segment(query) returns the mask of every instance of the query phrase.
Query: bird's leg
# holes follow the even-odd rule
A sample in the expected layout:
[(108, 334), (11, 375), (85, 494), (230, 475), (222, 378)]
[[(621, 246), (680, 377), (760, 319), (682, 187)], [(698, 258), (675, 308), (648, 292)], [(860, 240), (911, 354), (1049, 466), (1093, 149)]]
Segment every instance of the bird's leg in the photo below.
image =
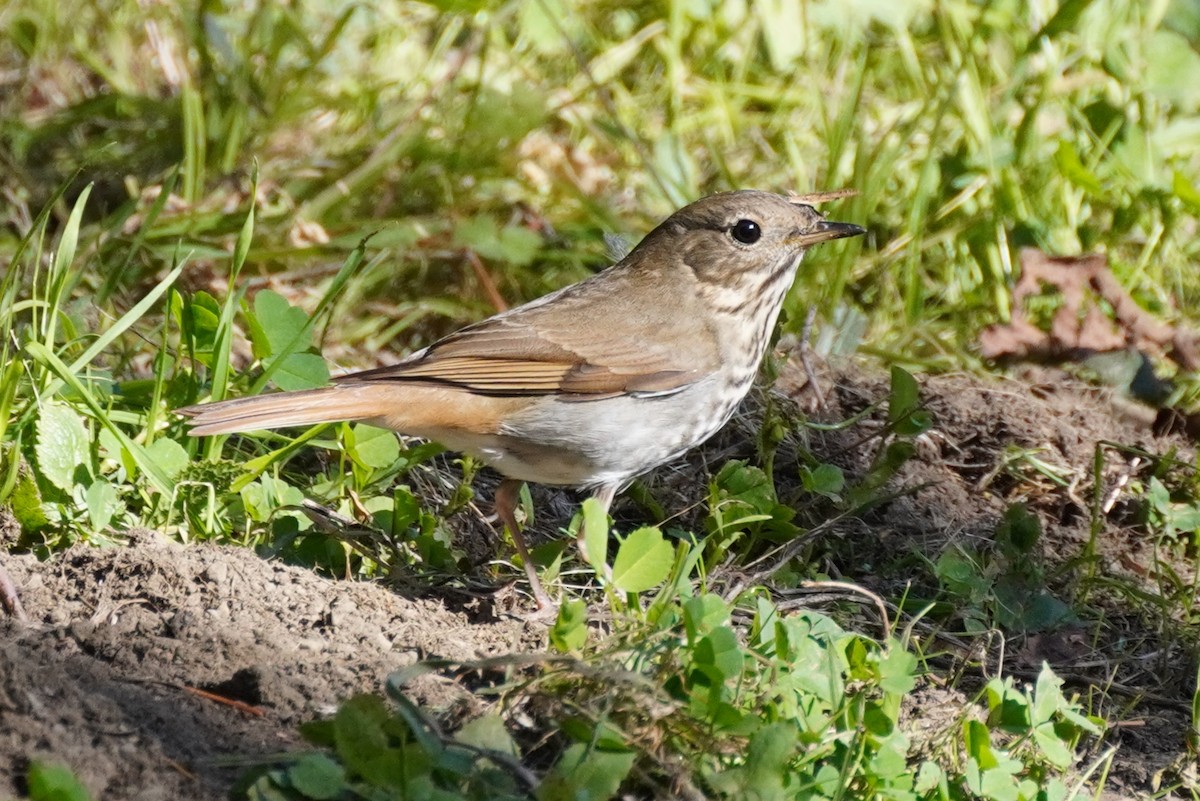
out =
[(537, 604), (540, 610), (551, 610), (557, 606), (550, 598), (544, 589), (537, 574), (535, 566), (515, 517), (515, 510), (519, 501), (520, 490), (524, 482), (514, 479), (504, 478), (495, 492), (494, 500), (495, 510), (503, 526), (509, 530), (517, 552), (521, 559)]
[(27, 618), (14, 584), (5, 569), (0, 564), (0, 608), (21, 623), (27, 622)]

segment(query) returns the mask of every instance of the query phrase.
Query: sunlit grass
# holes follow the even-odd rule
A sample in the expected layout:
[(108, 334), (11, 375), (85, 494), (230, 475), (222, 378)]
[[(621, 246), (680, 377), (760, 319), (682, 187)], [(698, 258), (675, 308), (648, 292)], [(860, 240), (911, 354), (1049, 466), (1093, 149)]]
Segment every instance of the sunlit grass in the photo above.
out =
[[(913, 363), (950, 367), (973, 362), (969, 348), (980, 326), (1005, 316), (1015, 248), (1029, 244), (1064, 253), (1103, 248), (1137, 295), (1162, 310), (1197, 293), (1186, 267), (1194, 257), (1195, 191), (1199, 57), (1186, 45), (1196, 22), (1168, 3), (1070, 2), (1059, 13), (1038, 4), (901, 3), (888, 7), (834, 3), (728, 6), (708, 15), (679, 2), (664, 11), (600, 6), (569, 16), (548, 1), (479, 6), (475, 15), (447, 13), (416, 3), (377, 9), (349, 6), (308, 16), (271, 4), (197, 18), (162, 6), (135, 23), (127, 7), (83, 33), (60, 38), (69, 11), (31, 2), (6, 9), (9, 56), (56, 91), (34, 110), (29, 78), (10, 97), (4, 138), (13, 161), (24, 164), (8, 181), (34, 207), (77, 168), (104, 175), (97, 214), (128, 204), (122, 193), (154, 184), (171, 164), (181, 163), (180, 208), (140, 235), (149, 252), (132, 265), (154, 271), (177, 236), (217, 245), (232, 238), (253, 159), (263, 174), (256, 272), (317, 268), (374, 230), (401, 234), (359, 285), (409, 306), (395, 320), (412, 316), (417, 298), (461, 298), (455, 324), (488, 312), (482, 289), (470, 271), (438, 265), (455, 251), (454, 227), (480, 213), (506, 223), (515, 204), (525, 204), (571, 240), (550, 242), (529, 266), (494, 264), (510, 302), (532, 297), (602, 264), (599, 230), (638, 235), (676, 206), (715, 189), (751, 186), (783, 191), (851, 187), (860, 195), (828, 210), (871, 227), (870, 241), (812, 257), (789, 307), (796, 322), (810, 302), (825, 310), (856, 304), (872, 308), (871, 345)], [(98, 107), (95, 81), (107, 88)]]
[[(264, 2), (190, 7), (155, 3), (22, 0), (0, 8), (0, 296), (0, 503), (51, 514), (21, 519), (37, 536), (20, 545), (53, 549), (78, 539), (101, 541), (131, 525), (152, 525), (179, 537), (256, 544), (279, 554), (309, 523), (289, 506), (314, 496), (347, 514), (358, 504), (420, 534), (409, 557), (427, 568), (454, 571), (446, 522), (421, 508), (411, 488), (391, 486), (432, 453), (398, 454), (349, 425), (283, 439), (191, 440), (170, 410), (205, 398), (262, 390), (289, 356), (322, 354), (336, 366), (361, 367), (396, 358), (459, 326), (583, 278), (609, 262), (603, 234), (642, 235), (673, 209), (705, 193), (739, 187), (801, 192), (848, 187), (858, 194), (825, 207), (829, 217), (865, 225), (869, 236), (809, 254), (783, 322), (795, 334), (814, 306), (821, 342), (842, 331), (864, 354), (925, 370), (985, 370), (975, 344), (982, 326), (1006, 319), (1018, 248), (1031, 245), (1059, 255), (1103, 250), (1123, 286), (1154, 315), (1195, 324), (1200, 290), (1194, 267), (1200, 255), (1200, 17), (1183, 0), (1065, 0), (715, 3), (573, 4), (567, 0), (293, 5)], [(1143, 613), (1165, 622), (1196, 597), (1184, 576)], [(40, 487), (32, 480), (42, 440), (61, 433), (72, 445)], [(288, 343), (273, 342), (254, 328), (292, 315), (295, 306), (313, 316)], [(322, 454), (314, 471), (289, 469), (302, 444)], [(379, 552), (355, 564), (368, 575), (387, 562)], [(454, 509), (468, 503), (469, 487), (447, 488)], [(301, 557), (330, 568), (328, 553)]]

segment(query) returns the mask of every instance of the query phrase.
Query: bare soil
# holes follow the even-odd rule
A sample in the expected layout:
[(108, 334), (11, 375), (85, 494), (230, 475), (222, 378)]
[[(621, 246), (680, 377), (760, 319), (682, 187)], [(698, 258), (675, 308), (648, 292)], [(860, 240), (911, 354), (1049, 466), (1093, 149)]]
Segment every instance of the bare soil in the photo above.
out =
[[(0, 798), (20, 797), (30, 759), (66, 762), (98, 799), (224, 799), (247, 762), (299, 747), (296, 725), (328, 714), (353, 693), (379, 692), (388, 673), (425, 658), (472, 659), (544, 648), (545, 625), (503, 612), (495, 598), (471, 601), (460, 593), (404, 594), (382, 583), (330, 579), (238, 548), (182, 545), (145, 531), (129, 533), (127, 546), (105, 549), (77, 546), (42, 563), (27, 553), (3, 555), (30, 618), (28, 626), (0, 619)], [(888, 598), (935, 589), (926, 564), (957, 542), (986, 547), (1006, 506), (1024, 501), (1044, 524), (1041, 553), (1056, 594), (1070, 602), (1082, 581), (1077, 559), (1093, 541), (1104, 576), (1155, 593), (1165, 564), (1190, 582), (1196, 567), (1183, 553), (1161, 553), (1136, 519), (1137, 504), (1121, 489), (1167, 453), (1194, 465), (1193, 443), (1174, 434), (1155, 434), (1148, 414), (1055, 371), (1031, 371), (1018, 382), (950, 376), (922, 379), (922, 402), (933, 414), (936, 428), (918, 441), (918, 454), (894, 481), (895, 497), (859, 517), (819, 529), (811, 554), (824, 572), (862, 584)], [(1121, 746), (1107, 790), (1115, 797), (1145, 793), (1182, 753), (1196, 666), (1194, 644), (1151, 619), (1119, 592), (1092, 591), (1087, 606), (1104, 614), (1032, 636), (1013, 633), (1002, 652), (992, 639), (980, 647), (946, 627), (917, 629), (929, 649), (948, 654), (936, 667), (964, 676), (953, 690), (925, 687), (915, 695), (907, 715), (923, 730), (951, 724), (965, 697), (991, 674), (1031, 676), (1046, 658), (1098, 712), (1121, 722), (1091, 749)], [(835, 375), (818, 418), (835, 421), (866, 411), (859, 423), (839, 431), (812, 431), (781, 448), (775, 472), (786, 493), (800, 447), (858, 477), (866, 473), (885, 436), (887, 377), (849, 368)], [(737, 421), (711, 444), (651, 480), (650, 491), (672, 509), (700, 505), (705, 495), (705, 472), (731, 457), (754, 459), (753, 417)], [(413, 699), (430, 709), (469, 712), (475, 703), (468, 687), (450, 678), (427, 676), (411, 686)], [(534, 536), (553, 534), (571, 512), (570, 497), (539, 493), (540, 517)], [(1096, 491), (1110, 504), (1098, 539), (1090, 539)], [(804, 404), (813, 404), (793, 372), (780, 383)], [(619, 525), (646, 515), (627, 500), (616, 508)], [(1013, 457), (1016, 453), (1033, 453), (1059, 481)], [(1102, 449), (1101, 487), (1093, 486), (1098, 442), (1128, 446)], [(477, 538), (486, 525), (464, 525), (464, 536)]]
[[(18, 796), (30, 758), (69, 763), (97, 799), (222, 799), (245, 765), (236, 760), (298, 748), (297, 724), (332, 713), (339, 701), (361, 692), (380, 692), (386, 675), (419, 659), (439, 657), (464, 661), (540, 647), (542, 628), (515, 618), (480, 621), (464, 610), (452, 611), (437, 599), (407, 599), (378, 584), (325, 579), (307, 570), (261, 559), (244, 548), (179, 545), (141, 531), (123, 548), (75, 547), (44, 564), (24, 555), (6, 560), (34, 625), (25, 629), (8, 620), (0, 624), (0, 798)], [(414, 684), (414, 700), (438, 709), (464, 702), (467, 691), (433, 676)], [(200, 696), (198, 689), (244, 703), (238, 708)]]

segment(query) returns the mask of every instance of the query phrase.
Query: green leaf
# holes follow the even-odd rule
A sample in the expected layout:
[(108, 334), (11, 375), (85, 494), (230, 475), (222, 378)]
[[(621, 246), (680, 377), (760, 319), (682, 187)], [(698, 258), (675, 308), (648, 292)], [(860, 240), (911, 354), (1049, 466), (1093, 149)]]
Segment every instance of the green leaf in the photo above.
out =
[(338, 710), (334, 718), (334, 729), (337, 753), (345, 766), (378, 787), (400, 788), (404, 786), (406, 779), (404, 762), (400, 750), (391, 747), (387, 730), (389, 715), (383, 699), (370, 695), (360, 695), (347, 700)]
[(85, 787), (75, 776), (71, 769), (61, 764), (51, 764), (38, 761), (33, 761), (29, 768), (27, 779), (29, 797), (31, 801), (90, 801), (90, 795)]
[(815, 787), (821, 794), (818, 798), (834, 798), (844, 786), (841, 772), (834, 765), (825, 764), (818, 769), (813, 780)]
[(798, 738), (795, 726), (787, 723), (775, 723), (758, 730), (751, 739), (747, 749), (743, 789), (747, 797), (769, 801), (774, 798), (780, 801), (790, 797), (785, 791), (786, 781), (791, 774), (790, 767), (796, 752)]
[(650, 589), (666, 579), (674, 562), (674, 548), (656, 527), (642, 527), (629, 534), (619, 548), (612, 569), (612, 582), (620, 591), (637, 593)]
[(244, 797), (249, 801), (296, 801), (296, 794), (279, 786), (285, 779), (281, 771), (268, 771), (259, 775), (245, 790)]
[(1156, 143), (1149, 137), (1146, 130), (1131, 120), (1124, 130), (1123, 136), (1111, 146), (1112, 165), (1116, 167), (1118, 172), (1122, 170), (1128, 171), (1128, 178), (1148, 186), (1155, 183), (1162, 155), (1157, 152)]
[(1052, 724), (1043, 724), (1033, 729), (1033, 736), (1035, 741), (1041, 749), (1044, 757), (1055, 766), (1061, 769), (1069, 768), (1075, 759), (1072, 749), (1059, 735)]
[(452, 242), (457, 247), (473, 249), (478, 253), (485, 256), (496, 248), (499, 238), (499, 225), (492, 217), (484, 215), (478, 215), (459, 221), (455, 224), (452, 236)]
[[(328, 384), (330, 377), (328, 366), (323, 357), (318, 354), (300, 352), (288, 354), (273, 371), (272, 377), (277, 387), (289, 391), (318, 388)], [(275, 363), (269, 357), (263, 364), (270, 368)]]
[(69, 494), (80, 479), (85, 479), (90, 473), (89, 435), (80, 415), (70, 406), (50, 400), (42, 406), (37, 424), (35, 452), (39, 469), (44, 477), (54, 485)]
[(146, 456), (157, 464), (168, 478), (175, 479), (191, 463), (191, 459), (184, 447), (174, 440), (163, 437), (155, 440), (146, 447)]
[(255, 355), (262, 359), (279, 353), (286, 349), (296, 338), (301, 336), (309, 325), (309, 318), (303, 310), (293, 306), (280, 294), (271, 290), (262, 290), (255, 295), (253, 303), (254, 314), (253, 318), (257, 325), (252, 328), (252, 336), (255, 346)]
[(893, 730), (890, 734), (879, 741), (877, 749), (868, 766), (870, 773), (890, 781), (902, 781), (904, 777), (911, 776), (911, 769), (908, 764), (907, 753), (909, 744), (907, 738), (900, 730)]
[(710, 593), (688, 599), (684, 605), (684, 621), (690, 638), (695, 639), (707, 634), (728, 622), (730, 615), (729, 607), (721, 597), (714, 594)]
[(1024, 592), (1027, 599), (1023, 606), (1019, 623), (1026, 631), (1033, 632), (1047, 631), (1074, 618), (1074, 611), (1066, 603), (1044, 591), (1040, 592), (1032, 598), (1028, 598), (1028, 588)]
[(881, 491), (916, 452), (914, 444), (910, 441), (897, 439), (889, 442), (882, 455), (858, 484), (847, 491), (845, 504), (850, 508), (866, 507), (878, 502)]
[(983, 723), (977, 720), (968, 720), (963, 722), (963, 735), (966, 752), (971, 759), (982, 769), (993, 767), (997, 762), (993, 752), (988, 729)]
[(264, 474), (256, 481), (250, 482), (240, 489), (240, 494), (247, 513), (252, 519), (262, 522), (270, 520), (285, 506), (300, 506), (304, 501), (304, 495), (298, 488), (288, 484), (285, 480), (276, 478), (268, 474)]
[(682, 206), (698, 195), (698, 178), (699, 170), (694, 159), (680, 136), (673, 132), (669, 131), (655, 137), (652, 161), (653, 169), (662, 179), (669, 201), (676, 206)]
[(1014, 688), (1011, 679), (999, 680), (994, 678), (985, 687), (990, 713), (988, 719), (993, 726), (1002, 730), (1018, 734), (1027, 732), (1031, 726), (1030, 699), (1026, 694)]
[(108, 429), (124, 450), (128, 451), (139, 469), (143, 472), (155, 490), (165, 495), (170, 495), (172, 483), (156, 463), (149, 459), (144, 448), (114, 424), (111, 418), (87, 389), (54, 352), (37, 342), (29, 342), (26, 346), (26, 351), (33, 359), (45, 365), (77, 393), (82, 401), (88, 406), (97, 420)]
[[(947, 782), (945, 771), (936, 763), (932, 761), (924, 761), (918, 770), (914, 790), (925, 797), (929, 797), (934, 789), (946, 788)], [(943, 797), (947, 794), (943, 791), (938, 794)]]
[(699, 664), (713, 666), (723, 678), (727, 680), (740, 676), (744, 666), (744, 654), (732, 629), (728, 627), (723, 626), (715, 629), (697, 643), (694, 653), (694, 659)]
[(967, 600), (976, 601), (989, 590), (991, 585), (988, 579), (982, 574), (980, 565), (969, 555), (955, 548), (949, 548), (938, 557), (934, 570), (940, 584), (949, 592), (961, 596), (966, 596)]
[(823, 463), (810, 470), (806, 468), (801, 470), (801, 479), (805, 490), (837, 500), (839, 493), (845, 488), (845, 477), (843, 471), (835, 465)]
[[(64, 276), (74, 260), (77, 247), (82, 215), (94, 184), (88, 183), (83, 190), (73, 206), (59, 240), (59, 247), (54, 257), (51, 275), (56, 276)], [(63, 298), (56, 297), (55, 302)]]
[(189, 299), (175, 293), (172, 297), (172, 306), (181, 327), (189, 340), (196, 356), (209, 366), (220, 323), (221, 306), (212, 295), (203, 291), (197, 291)]
[(520, 756), (518, 746), (506, 728), (502, 717), (496, 714), (486, 714), (467, 723), (459, 730), (454, 739), (461, 743), (490, 751), (501, 753), (514, 757)]
[(10, 495), (4, 500), (26, 534), (33, 533), (46, 526), (49, 522), (44, 510), (42, 497), (31, 470), (22, 460), (17, 469), (16, 482)]
[[(230, 286), (234, 284), (246, 260), (251, 246), (255, 223), (257, 202), (258, 172), (256, 165), (251, 176), (252, 187), (249, 196), (251, 200), (247, 214), (235, 243), (230, 272)], [(189, 194), (185, 190), (185, 196)]]
[(1017, 782), (1011, 772), (1001, 768), (994, 768), (983, 771), (982, 778), (978, 792), (985, 798), (997, 801), (1019, 801), (1020, 794)]
[(1177, 504), (1173, 504), (1167, 516), (1170, 526), (1176, 531), (1194, 533), (1200, 530), (1200, 507)]
[(70, 299), (70, 285), (73, 276), (78, 277), (82, 271), (76, 270), (72, 271), (71, 266), (79, 241), (79, 225), (93, 185), (89, 183), (80, 194), (73, 206), (60, 236), (58, 252), (54, 253), (54, 261), (49, 273), (46, 294), (49, 305), (44, 320), (40, 342), (43, 348), (55, 350), (56, 329), (62, 312), (61, 305)]
[(103, 478), (97, 478), (88, 488), (85, 496), (89, 518), (94, 530), (101, 531), (109, 526), (113, 518), (123, 512), (125, 508), (124, 504), (119, 497), (116, 489), (111, 483)]
[(611, 752), (594, 749), (584, 744), (570, 745), (539, 786), (536, 793), (537, 801), (602, 801), (613, 797), (632, 767), (635, 756), (632, 752)]
[(582, 552), (586, 562), (595, 570), (598, 575), (603, 575), (607, 566), (608, 530), (608, 519), (606, 511), (596, 498), (588, 498), (582, 503), (583, 522)]
[(346, 775), (343, 766), (324, 754), (309, 754), (302, 757), (286, 769), (286, 778), (291, 787), (301, 793), (305, 798), (320, 801), (338, 798), (347, 788)]
[(332, 749), (336, 744), (336, 731), (333, 719), (326, 718), (302, 723), (298, 728), (300, 734), (308, 742), (319, 747)]
[(886, 692), (897, 695), (905, 695), (915, 687), (917, 670), (917, 660), (915, 656), (900, 647), (898, 643), (892, 641), (889, 645), (887, 652), (879, 662), (879, 687)]
[(888, 419), (895, 432), (903, 436), (912, 436), (922, 433), (930, 427), (931, 421), (928, 413), (920, 409), (919, 386), (914, 377), (902, 368), (894, 365), (891, 369), (891, 380), (888, 407)]
[(582, 599), (570, 599), (562, 604), (559, 608), (556, 620), (549, 632), (549, 639), (552, 646), (559, 651), (564, 653), (578, 651), (587, 640), (587, 605)]
[(1165, 486), (1157, 477), (1151, 477), (1146, 493), (1147, 500), (1151, 503), (1152, 508), (1164, 514), (1168, 513), (1172, 505), (1169, 492)]
[(1041, 535), (1041, 526), (1038, 517), (1032, 513), (1024, 503), (1015, 503), (1007, 507), (996, 530), (996, 537), (999, 542), (1010, 545), (1016, 553), (1029, 553), (1036, 544)]
[(1034, 688), (1033, 701), (1030, 711), (1031, 723), (1035, 726), (1044, 723), (1053, 721), (1061, 707), (1067, 704), (1061, 690), (1063, 682), (1053, 671), (1045, 661), (1043, 663)]
[(893, 365), (891, 369), (888, 415), (889, 422), (895, 423), (901, 420), (919, 405), (919, 387), (914, 377), (902, 368)]
[(364, 424), (355, 424), (353, 428), (353, 456), (365, 466), (378, 469), (390, 467), (399, 459), (401, 450), (400, 442), (393, 431)]
[(976, 797), (982, 794), (982, 776), (983, 772), (975, 758), (970, 758), (965, 766), (963, 779), (966, 786)]
[(714, 480), (722, 493), (723, 499), (740, 502), (754, 512), (768, 515), (776, 503), (775, 489), (765, 471), (736, 460), (725, 464), (718, 473)]
[(1075, 798), (1079, 796), (1069, 793), (1068, 787), (1064, 784), (1062, 780), (1056, 777), (1051, 777), (1043, 782), (1040, 788), (1040, 794), (1037, 801), (1067, 801), (1068, 797)]

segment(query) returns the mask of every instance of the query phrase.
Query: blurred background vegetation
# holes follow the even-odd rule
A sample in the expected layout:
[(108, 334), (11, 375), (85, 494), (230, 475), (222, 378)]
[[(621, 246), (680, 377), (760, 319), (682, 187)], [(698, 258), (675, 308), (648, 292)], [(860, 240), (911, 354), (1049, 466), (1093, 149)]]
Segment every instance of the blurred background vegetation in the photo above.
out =
[[(602, 233), (638, 236), (675, 208), (708, 192), (731, 188), (807, 191), (851, 187), (859, 196), (827, 207), (831, 217), (863, 223), (871, 232), (865, 243), (813, 253), (788, 306), (787, 326), (797, 330), (810, 303), (824, 322), (854, 329), (866, 310), (866, 348), (908, 364), (943, 369), (974, 365), (974, 337), (983, 325), (1006, 318), (1016, 249), (1028, 243), (1060, 255), (1105, 250), (1121, 280), (1142, 304), (1167, 317), (1190, 314), (1198, 295), (1196, 218), (1200, 207), (1200, 5), (1192, 0), (798, 0), (611, 3), (562, 0), (402, 2), (104, 2), (21, 0), (0, 8), (0, 259), (7, 264), (41, 208), (66, 186), (54, 209), (60, 225), (83, 186), (95, 182), (84, 217), (87, 267), (75, 289), (80, 336), (97, 325), (86, 317), (126, 307), (167, 270), (177, 249), (191, 256), (184, 283), (219, 293), (227, 255), (249, 205), (250, 171), (259, 169), (257, 228), (244, 279), (289, 290), (292, 302), (312, 306), (356, 243), (373, 232), (368, 258), (325, 332), (325, 352), (346, 367), (374, 363), (374, 350), (406, 351), (473, 319), (578, 279), (607, 263)], [(161, 211), (147, 215), (165, 179), (178, 165), (179, 179)], [(137, 369), (137, 347), (129, 346), (114, 372)]]

